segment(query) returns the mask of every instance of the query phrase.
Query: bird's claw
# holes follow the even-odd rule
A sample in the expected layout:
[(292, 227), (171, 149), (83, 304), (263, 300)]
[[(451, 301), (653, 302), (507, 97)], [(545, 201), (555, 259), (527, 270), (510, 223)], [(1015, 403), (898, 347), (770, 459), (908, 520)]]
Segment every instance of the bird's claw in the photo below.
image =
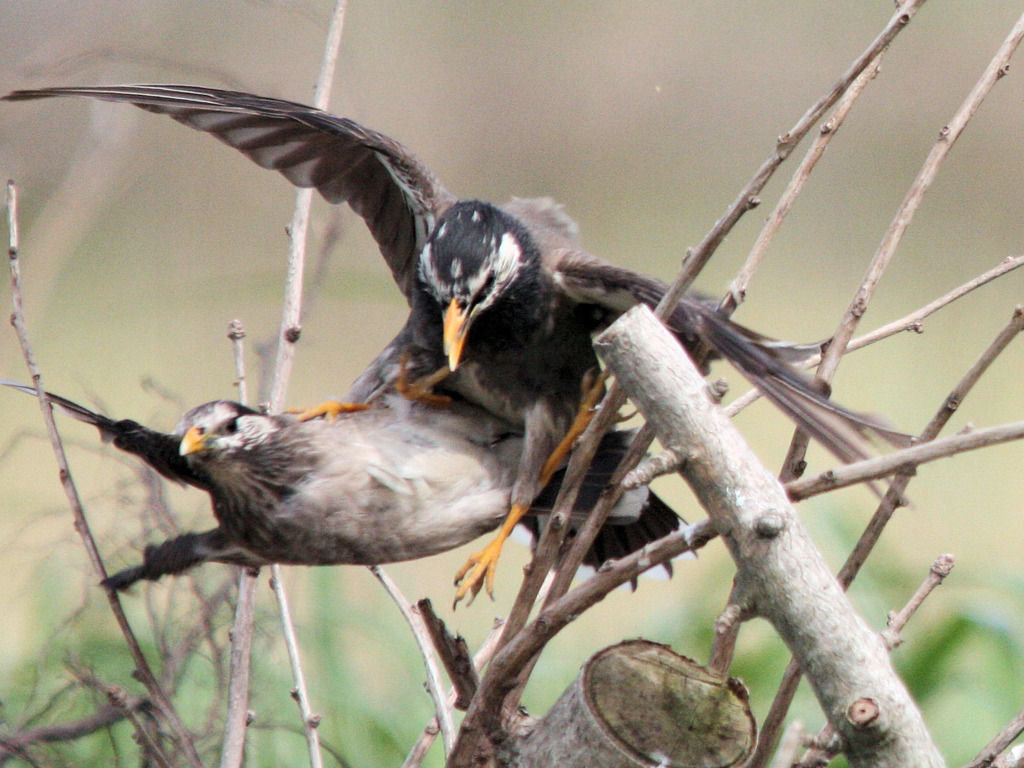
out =
[(308, 421), (316, 418), (323, 417), (332, 422), (341, 414), (356, 412), (368, 409), (371, 405), (360, 403), (345, 403), (338, 401), (325, 401), (317, 405), (304, 409), (299, 408), (289, 409), (288, 413), (296, 414), (298, 421)]
[(468, 595), (467, 608), (485, 586), (488, 595), (493, 599), (493, 591), (495, 580), (496, 568), (502, 547), (502, 542), (496, 539), (489, 544), (482, 550), (471, 555), (457, 573), (454, 582), (458, 587), (453, 603), (453, 608)]
[(403, 354), (400, 360), (399, 369), (399, 374), (395, 383), (395, 389), (406, 399), (437, 407), (446, 407), (452, 403), (452, 399), (447, 396), (433, 393), (432, 388), (449, 376), (451, 372), (447, 365), (428, 375), (415, 380), (410, 381), (408, 373), (408, 354)]

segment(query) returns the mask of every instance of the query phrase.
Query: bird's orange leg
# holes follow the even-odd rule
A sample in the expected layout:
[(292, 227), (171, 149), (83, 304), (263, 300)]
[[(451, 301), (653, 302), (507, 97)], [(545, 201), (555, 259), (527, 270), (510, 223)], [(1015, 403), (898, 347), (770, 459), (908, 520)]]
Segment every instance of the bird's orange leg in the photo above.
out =
[(338, 415), (365, 410), (372, 407), (368, 404), (360, 403), (346, 403), (331, 400), (305, 409), (299, 408), (288, 409), (288, 413), (296, 414), (299, 421), (308, 421), (320, 417), (325, 417), (330, 421), (334, 421)]
[[(492, 598), (497, 563), (505, 541), (529, 510), (527, 506), (514, 503), (497, 536), (483, 549), (471, 555), (455, 576), (455, 583), (458, 587), (454, 600), (453, 607), (469, 594), (471, 603), (483, 586)], [(576, 441), (593, 419), (595, 407), (605, 393), (604, 384), (607, 378), (606, 371), (595, 376), (588, 374), (583, 383), (584, 395), (575, 419), (564, 437), (546, 461), (540, 473), (540, 487), (547, 485), (573, 447)]]
[(446, 365), (433, 373), (413, 381), (409, 381), (407, 368), (408, 364), (408, 354), (403, 354), (400, 360), (400, 368), (398, 377), (395, 383), (396, 390), (405, 398), (414, 401), (437, 407), (444, 407), (450, 405), (452, 401), (450, 397), (433, 393), (432, 388), (451, 374), (450, 368)]

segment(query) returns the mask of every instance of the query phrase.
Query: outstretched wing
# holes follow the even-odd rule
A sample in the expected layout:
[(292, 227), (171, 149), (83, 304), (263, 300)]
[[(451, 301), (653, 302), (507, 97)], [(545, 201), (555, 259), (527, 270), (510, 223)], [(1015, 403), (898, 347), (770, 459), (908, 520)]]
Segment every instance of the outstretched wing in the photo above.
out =
[(401, 290), (408, 298), (414, 284), (418, 258), (437, 217), (455, 201), (431, 171), (399, 142), (356, 123), (298, 103), (225, 90), (179, 85), (129, 85), (102, 87), (64, 87), (15, 91), (2, 98), (13, 101), (62, 96), (80, 96), (127, 103), (170, 117), (197, 130), (212, 134), (265, 168), (277, 170), (296, 186), (316, 188), (329, 203), (347, 203), (367, 224)]
[[(712, 305), (691, 296), (684, 296), (665, 323), (690, 351), (703, 342), (730, 362), (776, 406), (843, 462), (851, 462), (867, 458), (871, 452), (862, 434), (869, 431), (898, 446), (908, 446), (910, 437), (894, 430), (873, 417), (851, 411), (833, 402), (816, 389), (808, 378), (793, 368), (818, 350), (818, 345), (794, 345), (777, 341), (751, 331), (718, 314)], [(555, 280), (573, 301), (596, 305), (606, 311), (610, 320), (640, 303), (655, 307), (667, 289), (663, 283), (623, 268), (613, 266), (585, 253), (577, 251), (565, 255), (554, 268)]]
[[(190, 462), (180, 454), (181, 437), (149, 429), (131, 420), (114, 420), (58, 395), (47, 392), (47, 399), (71, 416), (98, 429), (104, 441), (112, 442), (119, 449), (137, 456), (161, 475), (171, 480), (206, 490), (212, 486), (206, 476), (195, 471)], [(17, 382), (0, 379), (0, 385), (10, 387), (34, 396), (36, 392), (34, 387)]]

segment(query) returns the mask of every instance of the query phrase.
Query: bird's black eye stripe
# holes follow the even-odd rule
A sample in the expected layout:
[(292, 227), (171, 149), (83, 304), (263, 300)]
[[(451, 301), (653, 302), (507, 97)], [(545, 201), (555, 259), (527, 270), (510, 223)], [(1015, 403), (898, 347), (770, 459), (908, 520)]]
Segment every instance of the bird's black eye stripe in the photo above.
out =
[(239, 428), (238, 417), (234, 417), (225, 423), (222, 431), (226, 434), (233, 434), (237, 432)]

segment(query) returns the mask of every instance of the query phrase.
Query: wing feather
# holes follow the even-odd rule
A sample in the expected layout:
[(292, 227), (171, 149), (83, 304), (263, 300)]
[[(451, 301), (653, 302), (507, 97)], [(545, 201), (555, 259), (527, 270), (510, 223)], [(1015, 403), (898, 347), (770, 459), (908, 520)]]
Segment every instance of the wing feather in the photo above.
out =
[(218, 138), (264, 168), (276, 170), (295, 186), (316, 188), (330, 204), (347, 203), (365, 221), (401, 290), (408, 298), (414, 286), (418, 257), (437, 218), (456, 200), (405, 145), (352, 121), (294, 102), (217, 89), (175, 85), (130, 85), (122, 86), (52, 88), (16, 91), (2, 98), (11, 101), (63, 96), (79, 96), (126, 103), (160, 114)]

